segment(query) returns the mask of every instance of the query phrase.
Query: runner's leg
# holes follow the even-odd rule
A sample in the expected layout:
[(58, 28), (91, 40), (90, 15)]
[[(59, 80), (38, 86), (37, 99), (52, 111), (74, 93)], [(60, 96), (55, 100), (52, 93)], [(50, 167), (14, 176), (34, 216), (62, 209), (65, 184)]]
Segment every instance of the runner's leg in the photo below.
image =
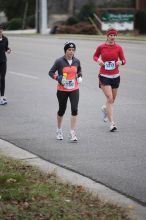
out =
[(6, 68), (6, 62), (4, 62), (0, 64), (0, 90), (1, 96), (4, 96), (5, 90), (5, 82)]
[(69, 96), (71, 105), (71, 130), (75, 130), (76, 128), (77, 117), (78, 111), (79, 96), (79, 90), (74, 90), (76, 91), (72, 91)]
[(68, 97), (68, 92), (58, 91), (57, 92), (57, 96), (59, 105), (59, 109), (57, 115), (57, 123), (58, 129), (61, 129), (62, 126), (63, 116), (66, 110)]
[(113, 101), (114, 103), (113, 93), (112, 89), (110, 85), (101, 85), (101, 88), (103, 92), (106, 97), (106, 108), (108, 116), (109, 121), (112, 122), (113, 122)]

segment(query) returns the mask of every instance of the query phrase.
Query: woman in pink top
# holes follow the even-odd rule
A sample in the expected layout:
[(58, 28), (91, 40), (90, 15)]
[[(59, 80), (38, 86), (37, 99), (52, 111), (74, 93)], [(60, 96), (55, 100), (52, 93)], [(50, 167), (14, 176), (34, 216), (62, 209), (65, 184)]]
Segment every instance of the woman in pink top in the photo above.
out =
[(113, 28), (109, 28), (107, 32), (107, 41), (97, 47), (95, 52), (93, 56), (94, 61), (96, 61), (100, 67), (99, 74), (99, 86), (102, 90), (106, 98), (106, 104), (102, 106), (101, 111), (102, 109), (103, 115), (103, 119), (106, 123), (109, 119), (110, 125), (110, 131), (113, 131), (112, 132), (117, 130), (113, 117), (113, 104), (116, 98), (117, 94), (117, 92), (120, 82), (119, 66), (124, 65), (126, 62), (122, 47), (114, 42), (117, 35), (117, 30)]

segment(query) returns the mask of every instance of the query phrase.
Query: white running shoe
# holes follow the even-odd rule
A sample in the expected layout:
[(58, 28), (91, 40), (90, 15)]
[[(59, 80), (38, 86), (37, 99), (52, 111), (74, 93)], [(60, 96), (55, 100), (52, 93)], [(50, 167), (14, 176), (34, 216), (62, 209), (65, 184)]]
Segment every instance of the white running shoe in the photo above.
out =
[(70, 141), (75, 142), (77, 142), (77, 138), (76, 134), (74, 130), (71, 130), (70, 134), (71, 138), (70, 136)]
[(56, 134), (56, 139), (59, 140), (63, 140), (63, 134), (62, 129), (57, 129)]
[(110, 126), (110, 131), (113, 132), (117, 130), (117, 128), (114, 123), (113, 121)]
[(103, 121), (105, 122), (109, 121), (108, 120), (107, 114), (106, 107), (104, 104), (101, 108), (101, 109), (103, 116)]
[(7, 104), (7, 101), (5, 97), (1, 97), (0, 100), (0, 105), (3, 105)]

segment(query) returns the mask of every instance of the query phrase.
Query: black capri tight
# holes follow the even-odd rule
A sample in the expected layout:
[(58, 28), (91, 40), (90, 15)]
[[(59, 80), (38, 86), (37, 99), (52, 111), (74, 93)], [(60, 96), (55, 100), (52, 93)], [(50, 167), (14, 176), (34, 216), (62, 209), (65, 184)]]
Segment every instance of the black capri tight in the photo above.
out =
[(78, 114), (78, 110), (79, 94), (79, 89), (72, 91), (68, 92), (62, 91), (57, 90), (59, 91), (57, 91), (57, 95), (59, 106), (58, 114), (59, 116), (63, 116), (66, 110), (68, 97), (69, 97), (71, 105), (71, 113), (74, 117), (75, 116)]
[(4, 96), (5, 88), (5, 82), (6, 68), (6, 62), (2, 62), (1, 64), (0, 62), (0, 95), (3, 96)]

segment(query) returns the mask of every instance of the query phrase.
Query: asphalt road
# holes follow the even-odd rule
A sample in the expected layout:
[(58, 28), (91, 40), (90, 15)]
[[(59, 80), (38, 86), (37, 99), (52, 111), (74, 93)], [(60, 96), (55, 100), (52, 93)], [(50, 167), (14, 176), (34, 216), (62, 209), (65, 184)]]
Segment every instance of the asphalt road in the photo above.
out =
[(77, 47), (76, 55), (81, 61), (84, 76), (80, 91), (80, 98), (78, 124), (77, 134), (79, 140), (77, 144), (69, 143), (68, 139), (70, 116), (70, 105), (68, 102), (68, 108), (63, 122), (64, 137), (64, 141), (57, 141), (55, 137), (56, 129), (56, 114), (57, 110), (56, 87), (56, 82), (52, 80), (48, 76), (48, 71), (55, 59), (63, 55), (63, 47), (65, 40), (61, 39), (45, 38), (9, 37), (10, 45), (12, 49), (12, 53), (8, 58), (8, 69), (6, 79), (6, 94), (9, 103), (5, 106), (0, 106), (0, 138), (11, 142), (22, 148), (34, 153), (49, 161), (75, 171), (122, 193), (133, 198), (146, 205), (146, 104), (146, 64), (145, 60), (146, 54), (146, 43), (119, 43), (123, 46), (127, 60), (127, 65), (121, 68), (121, 83), (117, 99), (115, 105), (115, 119), (118, 129), (116, 133), (110, 133), (108, 125), (101, 120), (101, 114), (100, 109), (105, 100), (104, 97), (97, 84), (97, 74), (98, 68), (96, 63), (92, 61), (92, 56), (99, 41), (75, 40)]

